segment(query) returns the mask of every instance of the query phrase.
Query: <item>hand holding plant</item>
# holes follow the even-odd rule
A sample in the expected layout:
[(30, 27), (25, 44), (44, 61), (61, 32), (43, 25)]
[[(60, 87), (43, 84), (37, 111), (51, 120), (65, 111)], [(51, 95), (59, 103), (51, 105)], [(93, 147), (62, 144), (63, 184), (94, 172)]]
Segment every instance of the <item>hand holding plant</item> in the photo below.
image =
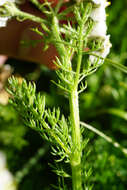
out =
[[(1, 17), (0, 20), (0, 45), (1, 43), (0, 50), (0, 54), (3, 55), (10, 57), (13, 57), (18, 59), (30, 61), (39, 63), (44, 64), (51, 68), (54, 68), (54, 65), (52, 61), (55, 57), (57, 54), (55, 47), (52, 44), (49, 49), (43, 53), (42, 48), (44, 45), (43, 41), (35, 45), (37, 46), (32, 45), (24, 46), (21, 42), (21, 41), (28, 40), (40, 40), (40, 36), (30, 30), (31, 27), (36, 27), (40, 25), (32, 21), (28, 20), (21, 22), (20, 22), (15, 19), (12, 20), (8, 17), (4, 17), (6, 18)], [(37, 16), (42, 16), (42, 13), (38, 10), (28, 1), (16, 1), (16, 3), (20, 8), (22, 10), (36, 15)], [(0, 63), (4, 62), (5, 59), (2, 55), (0, 58)], [(4, 2), (6, 1), (1, 1), (0, 7)], [(7, 22), (9, 18), (9, 22), (7, 24)]]

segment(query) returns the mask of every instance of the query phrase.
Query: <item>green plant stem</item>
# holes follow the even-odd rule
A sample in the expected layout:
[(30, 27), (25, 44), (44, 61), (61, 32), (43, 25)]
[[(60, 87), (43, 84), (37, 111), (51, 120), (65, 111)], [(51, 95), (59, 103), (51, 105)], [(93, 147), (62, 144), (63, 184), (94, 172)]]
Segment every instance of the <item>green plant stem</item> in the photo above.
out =
[(81, 190), (82, 188), (81, 171), (81, 142), (80, 127), (79, 112), (78, 95), (78, 94), (77, 90), (73, 90), (71, 93), (69, 101), (70, 101), (71, 118), (72, 126), (72, 138), (73, 144), (71, 160), (72, 176), (72, 182), (73, 190)]
[[(59, 23), (58, 18), (54, 15), (53, 14), (52, 23), (52, 27), (51, 27), (53, 34), (52, 34), (54, 38), (54, 39), (56, 42), (55, 41), (55, 46), (61, 58), (61, 60), (64, 60), (64, 62), (67, 68), (71, 67), (71, 64), (70, 60), (69, 60), (67, 55), (68, 55), (67, 51), (64, 45), (60, 35)], [(59, 42), (59, 43), (57, 42), (58, 40)]]
[(112, 59), (106, 58), (105, 61), (106, 63), (116, 68), (117, 69), (121, 70), (122, 72), (127, 73), (127, 66), (123, 65), (122, 64), (111, 60)]
[(15, 181), (18, 185), (27, 174), (28, 176), (28, 174), (32, 168), (32, 167), (36, 165), (39, 159), (43, 156), (44, 156), (44, 154), (48, 151), (48, 147), (46, 144), (42, 149), (42, 147), (38, 149), (38, 150), (35, 155), (31, 158), (30, 157), (30, 161), (29, 159), (28, 162), (24, 165), (22, 169), (16, 172), (15, 177)]
[(86, 123), (82, 122), (80, 122), (81, 125), (88, 129), (92, 131), (104, 139), (108, 142), (112, 144), (115, 148), (119, 148), (125, 155), (126, 157), (127, 155), (127, 149), (123, 147), (117, 142), (115, 141), (110, 137), (106, 135), (105, 134), (94, 127)]
[(52, 23), (52, 30), (54, 38), (54, 41), (58, 41), (57, 40), (61, 43), (57, 44), (59, 43), (56, 43), (55, 46), (61, 57), (66, 57), (67, 52), (64, 45), (63, 46), (62, 40), (60, 36), (59, 26), (59, 22), (56, 16), (54, 15), (53, 14)]
[(77, 64), (76, 75), (73, 88), (72, 89), (70, 95), (70, 107), (72, 127), (72, 139), (73, 145), (71, 161), (72, 173), (72, 182), (73, 190), (82, 190), (82, 186), (81, 169), (81, 138), (80, 125), (79, 110), (78, 93), (78, 85), (80, 73), (81, 64), (82, 60), (82, 56), (83, 40), (83, 36), (84, 22), (82, 22), (79, 33), (79, 38), (78, 51)]
[(16, 12), (14, 16), (16, 16), (17, 16), (17, 17), (20, 22), (20, 18), (22, 22), (23, 19), (24, 20), (28, 20), (26, 19), (42, 24), (43, 23), (44, 25), (45, 20), (44, 19), (33, 15), (29, 13), (28, 13), (18, 10), (17, 13), (17, 15), (16, 14)]
[(16, 7), (13, 3), (10, 3), (8, 7), (8, 5), (5, 5), (5, 9), (10, 16), (12, 17), (16, 17), (17, 19), (17, 20), (21, 21), (28, 20), (26, 19), (31, 20), (33, 21), (42, 24), (40, 23), (45, 23), (45, 20), (42, 18), (36, 16), (29, 13), (27, 13), (23, 11), (22, 11)]
[(96, 55), (98, 54), (92, 53), (87, 52), (87, 53), (84, 54), (89, 54), (99, 58), (106, 61), (104, 62), (108, 64), (111, 66), (115, 67), (115, 68), (120, 70), (121, 71), (125, 73), (127, 73), (127, 66), (123, 65), (122, 64), (115, 61), (112, 61), (112, 60), (108, 58), (104, 58), (100, 56)]

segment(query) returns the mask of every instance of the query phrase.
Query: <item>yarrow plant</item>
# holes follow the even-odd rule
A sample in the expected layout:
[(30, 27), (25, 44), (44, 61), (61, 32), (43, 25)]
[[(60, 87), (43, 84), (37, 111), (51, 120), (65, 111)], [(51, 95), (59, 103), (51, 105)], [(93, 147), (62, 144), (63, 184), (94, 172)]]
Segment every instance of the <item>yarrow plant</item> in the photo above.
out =
[[(56, 162), (58, 162), (57, 166), (54, 170), (58, 176), (62, 177), (62, 179), (66, 178), (70, 178), (72, 182), (72, 187), (65, 184), (59, 184), (58, 189), (91, 190), (92, 186), (88, 181), (91, 174), (91, 168), (87, 169), (85, 167), (85, 161), (87, 153), (84, 151), (87, 143), (87, 139), (83, 139), (83, 126), (87, 127), (104, 138), (115, 146), (120, 148), (125, 154), (127, 153), (126, 149), (122, 149), (118, 143), (114, 142), (108, 137), (86, 124), (80, 122), (79, 109), (79, 94), (85, 90), (87, 86), (87, 77), (95, 72), (103, 63), (110, 51), (111, 46), (110, 37), (107, 33), (106, 18), (106, 13), (105, 9), (109, 3), (105, 0), (84, 0), (82, 1), (78, 0), (73, 2), (60, 0), (61, 1), (44, 1), (30, 0), (31, 3), (42, 12), (42, 17), (38, 17), (29, 13), (21, 11), (18, 7), (18, 3), (23, 1), (4, 0), (0, 2), (1, 26), (6, 26), (6, 21), (13, 17), (20, 21), (28, 19), (32, 21), (36, 22), (40, 25), (41, 29), (37, 27), (30, 29), (34, 32), (41, 36), (42, 40), (45, 44), (45, 48), (44, 49), (48, 51), (48, 47), (52, 44), (54, 45), (58, 53), (54, 62), (57, 68), (56, 73), (59, 81), (52, 81), (55, 85), (65, 92), (68, 97), (70, 110), (70, 114), (67, 119), (66, 117), (60, 113), (60, 108), (54, 108), (52, 111), (45, 106), (45, 97), (38, 94), (36, 94), (36, 88), (34, 83), (27, 83), (24, 79), (21, 84), (17, 79), (13, 77), (9, 79), (9, 87), (8, 91), (11, 95), (12, 99), (10, 101), (16, 109), (22, 116), (25, 125), (30, 127), (35, 130), (38, 131), (43, 138), (51, 143), (52, 153), (55, 157)], [(71, 168), (71, 172), (66, 172), (66, 167), (62, 167), (63, 163)], [(121, 66), (117, 64), (116, 67), (117, 67), (126, 72), (126, 70)], [(66, 7), (64, 11), (60, 11), (63, 5)], [(107, 59), (114, 66), (116, 65), (111, 61)], [(71, 16), (66, 16), (70, 14), (71, 12)]]

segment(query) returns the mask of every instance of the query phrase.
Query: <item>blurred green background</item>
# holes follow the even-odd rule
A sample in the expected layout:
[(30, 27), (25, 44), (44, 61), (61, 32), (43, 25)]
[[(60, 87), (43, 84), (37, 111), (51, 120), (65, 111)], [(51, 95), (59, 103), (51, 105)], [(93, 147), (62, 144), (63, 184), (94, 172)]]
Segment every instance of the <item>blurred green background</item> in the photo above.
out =
[[(52, 171), (48, 163), (52, 163), (53, 157), (50, 153), (49, 145), (43, 141), (39, 134), (26, 127), (23, 126), (21, 118), (10, 105), (4, 105), (0, 104), (0, 150), (4, 150), (7, 155), (8, 166), (10, 170), (16, 177), (16, 179), (19, 184), (19, 190), (45, 190), (52, 189), (51, 184), (55, 184), (57, 179), (55, 175)], [(80, 97), (80, 113), (81, 121), (84, 121), (92, 125), (117, 141), (124, 147), (127, 147), (127, 75), (109, 65), (104, 64), (98, 71), (88, 78), (88, 88)], [(94, 186), (94, 190), (127, 190), (127, 157), (118, 149), (114, 147), (103, 139), (92, 132), (85, 129), (85, 136), (91, 139), (90, 140), (86, 148), (91, 150), (91, 152), (87, 159), (86, 165), (92, 167), (93, 172), (90, 179)], [(60, 107), (63, 113), (68, 116), (69, 112), (67, 96), (64, 97), (62, 92), (49, 81), (56, 78), (54, 70), (52, 71), (45, 67), (34, 63), (28, 63), (11, 59), (9, 59), (6, 64), (10, 64), (13, 69), (13, 74), (36, 82), (37, 86), (37, 90), (45, 94), (47, 106), (52, 107)], [(112, 0), (111, 2), (111, 6), (107, 8), (107, 14), (108, 32), (111, 36), (111, 41), (112, 45), (111, 52), (109, 56), (112, 59), (122, 64), (127, 65), (127, 1), (125, 0), (120, 1)]]

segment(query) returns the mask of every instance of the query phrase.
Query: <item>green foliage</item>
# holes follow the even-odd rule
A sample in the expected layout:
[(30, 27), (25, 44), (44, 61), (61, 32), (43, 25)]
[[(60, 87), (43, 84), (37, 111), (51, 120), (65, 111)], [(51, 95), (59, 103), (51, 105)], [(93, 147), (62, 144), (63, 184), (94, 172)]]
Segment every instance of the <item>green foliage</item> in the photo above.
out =
[[(126, 84), (127, 80), (125, 75), (118, 70), (114, 70), (108, 66), (112, 65), (126, 72), (126, 67), (120, 63), (125, 63), (126, 53), (126, 32), (123, 36), (123, 31), (126, 31), (126, 22), (125, 18), (126, 6), (119, 1), (113, 1), (112, 8), (111, 6), (112, 12), (108, 18), (108, 21), (110, 25), (109, 30), (112, 35), (112, 39), (113, 47), (111, 56), (115, 61), (107, 59), (108, 65), (105, 64), (97, 73), (93, 73), (102, 65), (97, 63), (91, 64), (85, 60), (88, 58), (87, 53), (83, 52), (81, 71), (79, 75), (79, 84), (87, 76), (88, 87), (85, 93), (80, 96), (80, 112), (81, 120), (90, 122), (94, 126), (95, 126), (113, 139), (117, 139), (120, 144), (126, 147), (127, 143), (126, 136), (127, 132), (126, 125)], [(65, 186), (66, 177), (70, 179), (71, 173), (69, 164), (60, 161), (70, 162), (71, 158), (70, 154), (74, 152), (75, 146), (71, 137), (72, 131), (72, 118), (65, 119), (64, 115), (60, 114), (60, 109), (56, 108), (48, 109), (45, 105), (45, 97), (38, 94), (36, 94), (36, 88), (34, 83), (27, 83), (24, 81), (20, 85), (16, 79), (12, 78), (9, 81), (10, 85), (10, 89), (9, 91), (13, 97), (11, 102), (15, 108), (21, 115), (25, 124), (26, 125), (39, 132), (41, 136), (52, 144), (52, 153), (58, 163), (51, 168), (60, 177), (58, 180), (59, 185), (53, 187), (62, 190), (71, 189), (69, 180), (69, 185)], [(60, 4), (55, 10), (51, 10), (50, 6), (48, 2), (41, 6), (36, 0), (31, 0), (47, 17), (47, 21), (40, 20), (44, 24), (40, 24), (47, 35), (43, 36), (46, 49), (50, 43), (54, 43), (61, 57), (56, 58), (55, 64), (60, 68), (57, 72), (58, 79), (58, 83), (54, 82), (61, 90), (57, 92), (62, 94), (62, 90), (66, 91), (64, 94), (68, 97), (75, 84), (76, 78), (77, 55), (82, 52), (79, 42), (81, 38), (80, 31), (82, 22), (86, 23), (86, 31), (83, 31), (83, 48), (89, 46), (93, 52), (101, 47), (102, 43), (100, 39), (93, 40), (93, 39), (87, 40), (87, 34), (91, 29), (94, 23), (89, 19), (85, 17), (83, 18), (85, 12), (90, 15), (90, 6), (86, 7), (85, 3), (80, 4), (77, 7), (71, 6), (64, 12), (58, 13)], [(87, 189), (92, 190), (91, 182), (95, 182), (94, 189), (102, 189), (106, 190), (111, 189), (125, 190), (126, 188), (127, 167), (126, 162), (126, 158), (120, 151), (115, 149), (104, 140), (85, 130), (84, 135), (85, 140), (81, 141), (84, 152), (84, 156), (82, 158), (82, 179), (85, 190)], [(57, 96), (55, 87), (52, 87), (52, 92), (46, 94), (48, 100), (47, 104), (51, 107), (56, 107), (56, 100), (60, 101), (61, 107), (67, 110), (66, 116), (69, 112), (61, 96)], [(66, 14), (74, 10), (74, 11), (78, 25), (72, 24), (63, 25), (57, 21), (62, 20)], [(79, 86), (79, 93), (86, 89), (86, 84)], [(20, 140), (24, 134), (23, 132), (17, 133), (16, 138), (21, 137)], [(36, 28), (32, 30), (40, 35), (44, 35)], [(24, 14), (24, 17), (34, 20), (36, 19), (32, 17)], [(87, 137), (91, 139), (87, 145)], [(20, 14), (20, 19), (23, 19), (23, 15)], [(119, 39), (121, 39), (122, 45), (119, 44)], [(119, 57), (115, 52), (120, 52)], [(55, 32), (51, 35), (50, 31), (54, 31)], [(8, 120), (9, 115), (5, 114)], [(89, 150), (92, 150), (89, 157)], [(75, 56), (71, 57), (75, 51)], [(90, 166), (93, 165), (92, 172)], [(39, 18), (35, 21), (40, 22)], [(52, 26), (50, 21), (52, 17)], [(118, 15), (122, 12), (122, 16)], [(117, 22), (117, 26), (113, 24)], [(6, 113), (10, 113), (8, 109)], [(7, 126), (5, 131), (8, 131)], [(64, 39), (61, 37), (64, 35)], [(98, 57), (98, 62), (100, 58)]]
[(26, 133), (27, 130), (24, 127), (22, 123), (19, 118), (19, 117), (16, 112), (11, 106), (7, 105), (6, 106), (0, 105), (0, 142), (2, 147), (11, 148), (9, 147), (13, 148), (12, 147), (18, 150), (20, 150), (25, 146), (27, 145), (27, 141), (23, 138)]
[[(39, 132), (41, 136), (52, 144), (52, 153), (55, 157), (57, 162), (64, 161), (66, 163), (70, 162), (71, 149), (75, 147), (72, 147), (71, 132), (71, 128), (67, 127), (72, 125), (67, 121), (66, 120), (64, 116), (60, 116), (60, 110), (54, 108), (52, 112), (50, 109), (45, 109), (45, 98), (39, 94), (36, 94), (36, 88), (34, 83), (30, 83), (29, 81), (28, 85), (24, 79), (20, 85), (18, 79), (17, 79), (13, 77), (9, 79), (9, 87), (8, 91), (11, 95), (13, 97), (10, 101), (10, 102), (14, 107), (17, 112), (22, 116), (23, 122), (26, 126), (30, 127), (35, 130)], [(68, 177), (70, 178), (70, 174), (66, 173), (65, 166), (61, 166), (57, 164), (56, 166), (52, 166), (54, 171), (57, 175), (65, 178)], [(29, 167), (31, 167), (31, 164), (27, 164), (22, 171), (17, 172), (16, 177), (16, 181), (20, 182), (22, 178), (22, 176), (26, 175), (29, 170)], [(85, 184), (84, 188), (87, 188), (86, 183), (87, 185), (86, 180), (88, 180), (91, 174), (90, 169), (86, 170), (82, 164), (84, 171), (84, 175), (83, 179), (85, 179)], [(82, 149), (86, 148), (87, 142), (85, 139), (83, 143), (82, 141)], [(88, 185), (90, 190), (92, 186)], [(87, 156), (85, 155), (84, 159)], [(85, 163), (84, 160), (83, 163)]]
[[(81, 166), (82, 148), (86, 145), (83, 141), (83, 147), (81, 145), (81, 139), (79, 117), (78, 94), (82, 92), (87, 86), (80, 82), (84, 79), (83, 78), (95, 71), (98, 66), (99, 57), (95, 63), (87, 63), (87, 69), (81, 69), (81, 65), (83, 64), (83, 49), (88, 46), (88, 35), (92, 29), (94, 23), (90, 17), (91, 9), (92, 11), (93, 4), (88, 2), (87, 3), (83, 2), (74, 5), (71, 10), (74, 12), (76, 24), (75, 23), (72, 27), (69, 21), (67, 26), (59, 24), (60, 18), (58, 13), (59, 9), (52, 9), (49, 2), (45, 2), (41, 8), (41, 11), (45, 14), (47, 18), (47, 22), (40, 18), (41, 25), (43, 29), (46, 33), (46, 35), (41, 34), (38, 29), (34, 29), (34, 32), (38, 33), (39, 35), (43, 36), (46, 46), (51, 43), (54, 44), (59, 54), (59, 58), (56, 58), (56, 65), (60, 68), (56, 73), (59, 78), (57, 86), (68, 92), (70, 107), (70, 119), (68, 122), (62, 115), (60, 118), (60, 110), (54, 108), (52, 112), (50, 109), (45, 109), (45, 98), (39, 94), (35, 96), (35, 85), (30, 83), (28, 84), (24, 80), (20, 86), (19, 81), (13, 78), (9, 80), (10, 90), (8, 91), (13, 98), (11, 102), (16, 109), (21, 114), (24, 121), (25, 125), (29, 126), (33, 129), (37, 130), (42, 136), (52, 144), (52, 150), (58, 161), (70, 162), (72, 170), (72, 185), (74, 190), (82, 189), (82, 175)], [(28, 19), (28, 18), (33, 21), (37, 20), (38, 23), (39, 19), (32, 15), (22, 12), (17, 9), (13, 9), (13, 15), (21, 18)], [(92, 46), (91, 52), (92, 51), (99, 49), (101, 43), (97, 43)], [(74, 68), (74, 66), (72, 57), (75, 52), (76, 56), (75, 59), (77, 63)], [(37, 1), (32, 2), (38, 7)], [(56, 171), (57, 175), (63, 172)], [(62, 34), (64, 34), (66, 38), (62, 38)], [(10, 10), (5, 6), (6, 11)], [(72, 31), (71, 36), (68, 32)], [(85, 183), (84, 189), (87, 188)], [(8, 5), (11, 6), (11, 3)], [(81, 86), (78, 85), (81, 83)]]
[(68, 160), (70, 155), (71, 143), (71, 138), (69, 132), (67, 121), (65, 119), (63, 115), (60, 118), (60, 110), (54, 108), (53, 111), (49, 111), (51, 110), (45, 108), (45, 97), (44, 97), (39, 94), (36, 95), (36, 89), (35, 84), (29, 83), (28, 86), (25, 80), (24, 80), (21, 85), (20, 85), (18, 80), (14, 78), (9, 78), (9, 83), (10, 87), (8, 91), (12, 96), (13, 98), (15, 98), (10, 101), (16, 109), (21, 115), (25, 124), (26, 125), (39, 132), (42, 137), (57, 147), (57, 151), (54, 147), (53, 150), (53, 154), (60, 157), (57, 157), (61, 160), (66, 159)]

